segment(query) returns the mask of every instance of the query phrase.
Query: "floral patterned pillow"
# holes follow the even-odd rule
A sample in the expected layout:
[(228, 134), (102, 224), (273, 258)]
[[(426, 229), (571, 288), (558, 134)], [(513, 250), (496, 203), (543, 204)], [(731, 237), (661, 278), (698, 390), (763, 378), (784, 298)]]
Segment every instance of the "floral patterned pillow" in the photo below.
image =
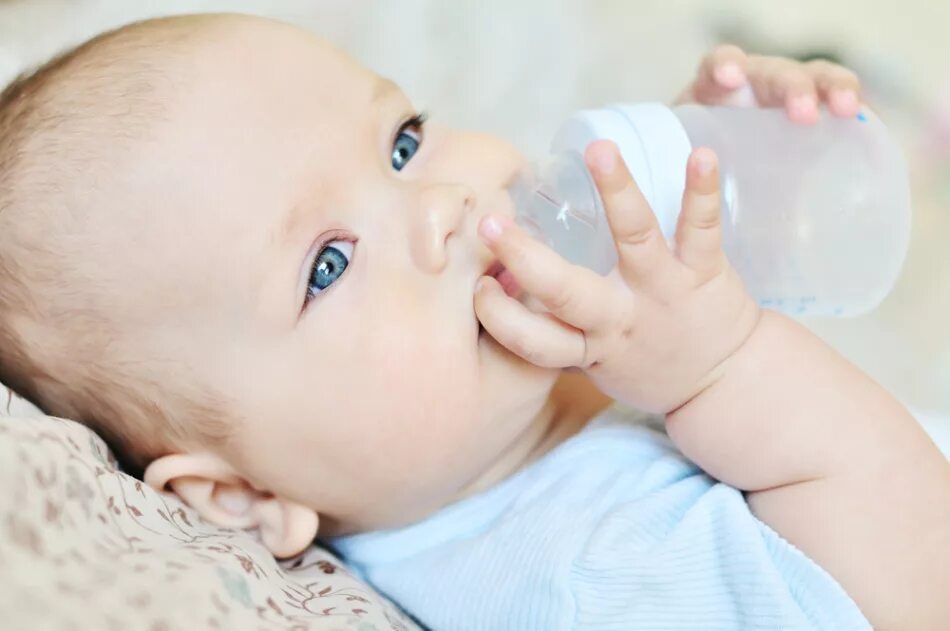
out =
[(387, 600), (356, 578), (330, 553), (314, 545), (295, 559), (277, 562), (250, 532), (229, 530), (204, 522), (173, 494), (158, 493), (117, 469), (115, 459), (97, 434), (75, 422), (47, 416), (0, 387), (0, 619), (4, 629), (150, 630), (203, 629), (407, 631), (419, 628)]

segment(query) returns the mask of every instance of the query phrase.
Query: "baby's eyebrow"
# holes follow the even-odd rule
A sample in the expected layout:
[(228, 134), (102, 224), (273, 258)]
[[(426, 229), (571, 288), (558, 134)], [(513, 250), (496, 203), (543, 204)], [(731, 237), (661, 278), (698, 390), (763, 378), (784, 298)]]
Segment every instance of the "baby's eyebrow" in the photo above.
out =
[(396, 83), (391, 80), (381, 77), (375, 84), (372, 92), (371, 101), (373, 103), (380, 101), (394, 92), (398, 92), (401, 90)]
[[(308, 203), (297, 203), (286, 212), (273, 235), (272, 242), (279, 247), (285, 247), (292, 242), (296, 234), (310, 225), (312, 221), (313, 209)], [(394, 93), (402, 92), (397, 84), (391, 80), (380, 76), (373, 85), (371, 93), (371, 103), (375, 103), (387, 98)]]
[(285, 246), (291, 243), (297, 234), (307, 225), (308, 215), (312, 214), (312, 209), (306, 204), (298, 203), (293, 205), (284, 217), (278, 232), (277, 237), (274, 241), (281, 247)]
[[(281, 245), (286, 245), (302, 227), (307, 225), (309, 217), (312, 211), (307, 204), (298, 203), (294, 205), (284, 217), (276, 233), (274, 241)], [(371, 103), (380, 101), (394, 93), (402, 91), (398, 85), (390, 79), (381, 77), (374, 83), (371, 95)]]

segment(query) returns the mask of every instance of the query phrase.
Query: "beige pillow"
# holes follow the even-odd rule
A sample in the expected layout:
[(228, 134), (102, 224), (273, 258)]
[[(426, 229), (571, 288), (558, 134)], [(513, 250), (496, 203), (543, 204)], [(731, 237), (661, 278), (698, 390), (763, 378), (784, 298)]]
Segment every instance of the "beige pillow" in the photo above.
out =
[(76, 422), (50, 417), (0, 386), (0, 609), (3, 629), (133, 630), (212, 629), (299, 629), (371, 631), (418, 629), (397, 608), (351, 574), (331, 553), (314, 546), (293, 560), (277, 562), (250, 532), (229, 530), (206, 523), (172, 494), (158, 493), (117, 469), (112, 455), (98, 435)]

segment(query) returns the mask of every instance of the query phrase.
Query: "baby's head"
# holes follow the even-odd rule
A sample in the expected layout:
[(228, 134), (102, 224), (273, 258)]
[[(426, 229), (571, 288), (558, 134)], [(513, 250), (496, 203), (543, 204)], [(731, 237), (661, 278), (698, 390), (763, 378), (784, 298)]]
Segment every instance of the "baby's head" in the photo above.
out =
[(155, 486), (169, 485), (210, 519), (240, 527), (260, 526), (275, 554), (293, 553), (313, 537), (316, 510), (335, 530), (381, 527), (420, 516), (458, 493), (501, 457), (543, 406), (557, 373), (530, 366), (480, 332), (472, 301), (474, 284), (492, 260), (476, 236), (477, 221), (488, 211), (511, 212), (505, 184), (523, 165), (519, 154), (499, 139), (419, 122), (407, 98), (395, 87), (312, 35), (281, 23), (242, 16), (196, 16), (140, 23), (100, 37), (8, 88), (0, 102), (0, 378), (52, 414), (81, 419), (103, 434), (129, 466), (142, 468)]

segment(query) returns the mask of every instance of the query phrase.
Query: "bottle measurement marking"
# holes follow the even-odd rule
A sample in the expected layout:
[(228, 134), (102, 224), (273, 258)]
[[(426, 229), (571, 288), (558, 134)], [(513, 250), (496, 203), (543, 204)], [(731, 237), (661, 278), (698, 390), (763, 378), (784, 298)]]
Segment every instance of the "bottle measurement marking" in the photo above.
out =
[(560, 205), (552, 198), (539, 189), (536, 194), (543, 199), (555, 207), (558, 207), (556, 221), (563, 224), (566, 230), (570, 230), (570, 226), (567, 220), (567, 214), (570, 208), (568, 203), (564, 202)]

